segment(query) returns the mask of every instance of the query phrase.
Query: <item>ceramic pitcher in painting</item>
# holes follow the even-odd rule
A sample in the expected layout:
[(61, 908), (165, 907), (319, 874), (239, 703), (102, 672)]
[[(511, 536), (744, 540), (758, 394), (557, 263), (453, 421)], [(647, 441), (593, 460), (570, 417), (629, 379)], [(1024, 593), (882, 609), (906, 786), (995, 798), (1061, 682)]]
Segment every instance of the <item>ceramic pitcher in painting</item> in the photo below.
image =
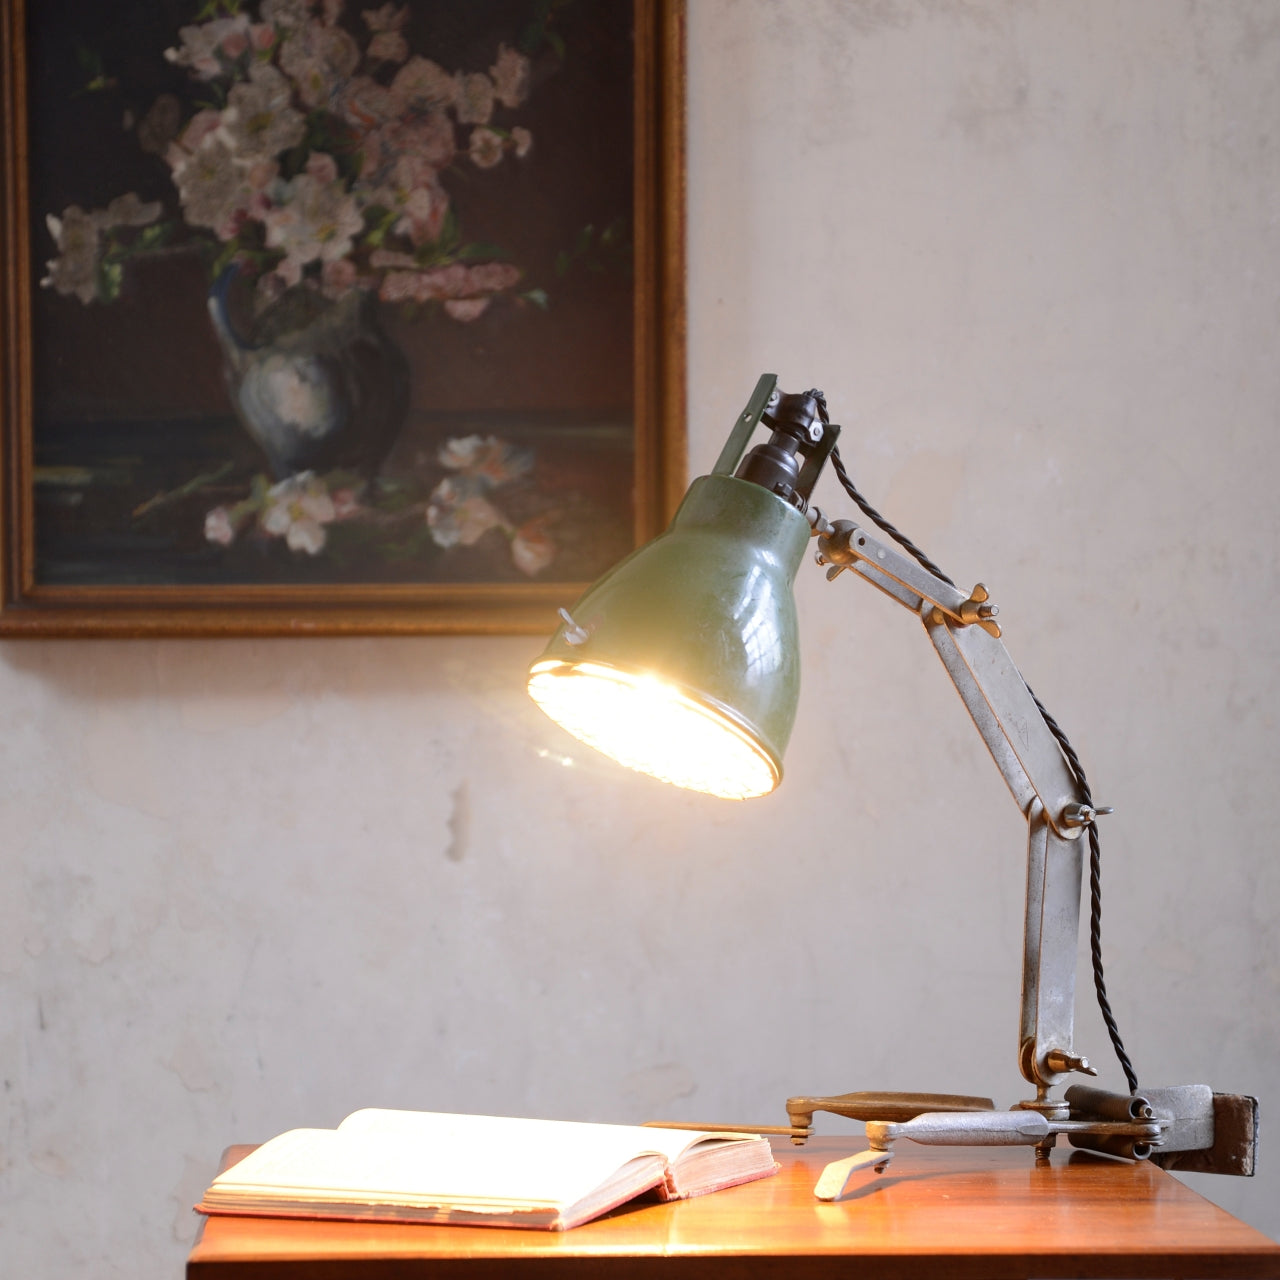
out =
[(253, 323), (250, 336), (242, 336), (232, 319), (229, 297), (236, 273), (228, 270), (215, 283), (209, 298), (210, 317), (223, 352), (227, 385), (236, 415), (266, 456), (272, 472), (278, 479), (301, 472), (350, 468), (371, 480), (387, 455), (405, 419), (409, 401), (409, 367), (402, 352), (380, 326), (376, 299), (357, 288), (332, 301), (308, 289), (289, 290)]

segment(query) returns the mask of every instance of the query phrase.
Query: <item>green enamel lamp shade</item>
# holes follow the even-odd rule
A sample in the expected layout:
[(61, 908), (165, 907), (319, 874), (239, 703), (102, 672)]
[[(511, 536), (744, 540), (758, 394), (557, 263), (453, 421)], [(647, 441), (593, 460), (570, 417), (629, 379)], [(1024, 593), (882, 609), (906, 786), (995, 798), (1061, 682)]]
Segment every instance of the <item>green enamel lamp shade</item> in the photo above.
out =
[(630, 767), (684, 787), (730, 798), (746, 798), (771, 792), (781, 779), (782, 757), (793, 725), (799, 686), (797, 624), (792, 585), (810, 535), (809, 523), (795, 508), (761, 486), (721, 473), (695, 479), (668, 530), (614, 567), (583, 595), (530, 671), (529, 692), (546, 713), (574, 735)]

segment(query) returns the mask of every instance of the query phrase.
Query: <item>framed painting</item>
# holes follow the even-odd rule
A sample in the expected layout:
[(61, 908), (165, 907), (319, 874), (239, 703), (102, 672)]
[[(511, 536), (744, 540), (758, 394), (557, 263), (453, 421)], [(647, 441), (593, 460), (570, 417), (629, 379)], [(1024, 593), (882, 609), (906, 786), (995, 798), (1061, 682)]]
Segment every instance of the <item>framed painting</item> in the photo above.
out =
[(684, 487), (683, 0), (0, 0), (3, 113), (2, 287), (4, 552), (0, 636), (321, 634), (539, 631), (609, 564), (662, 528)]

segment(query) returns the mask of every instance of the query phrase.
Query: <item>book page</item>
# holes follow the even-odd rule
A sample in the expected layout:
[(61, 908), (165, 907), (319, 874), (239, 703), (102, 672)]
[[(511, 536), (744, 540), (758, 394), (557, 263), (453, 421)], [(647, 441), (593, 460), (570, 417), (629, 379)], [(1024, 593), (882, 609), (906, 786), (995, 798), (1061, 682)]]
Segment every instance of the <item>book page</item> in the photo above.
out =
[(630, 1160), (649, 1151), (665, 1160), (700, 1140), (699, 1133), (614, 1126), (409, 1112), (365, 1111), (348, 1118), (338, 1130), (293, 1130), (270, 1141), (215, 1179), (205, 1199), (212, 1205), (225, 1195), (263, 1192), (300, 1201), (352, 1198), (399, 1203), (504, 1208), (543, 1206), (563, 1209), (590, 1195)]
[(635, 1156), (652, 1153), (672, 1164), (696, 1144), (751, 1140), (751, 1136), (642, 1126), (380, 1109), (372, 1108), (354, 1112), (339, 1125), (339, 1131), (402, 1137), (406, 1141), (436, 1143), (448, 1146), (467, 1146), (492, 1152), (537, 1151), (548, 1164), (589, 1163), (601, 1168), (600, 1180)]

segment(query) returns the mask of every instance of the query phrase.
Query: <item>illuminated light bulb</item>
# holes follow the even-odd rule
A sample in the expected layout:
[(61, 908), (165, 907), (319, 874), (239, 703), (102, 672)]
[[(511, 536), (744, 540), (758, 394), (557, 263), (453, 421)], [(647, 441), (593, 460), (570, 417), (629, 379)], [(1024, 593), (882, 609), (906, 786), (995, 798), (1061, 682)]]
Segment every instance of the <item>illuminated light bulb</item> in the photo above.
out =
[(780, 781), (779, 768), (743, 728), (718, 709), (651, 675), (631, 673), (601, 663), (548, 660), (533, 665), (528, 691), (544, 712), (570, 733), (627, 767), (681, 787), (730, 799), (743, 799), (768, 794)]

